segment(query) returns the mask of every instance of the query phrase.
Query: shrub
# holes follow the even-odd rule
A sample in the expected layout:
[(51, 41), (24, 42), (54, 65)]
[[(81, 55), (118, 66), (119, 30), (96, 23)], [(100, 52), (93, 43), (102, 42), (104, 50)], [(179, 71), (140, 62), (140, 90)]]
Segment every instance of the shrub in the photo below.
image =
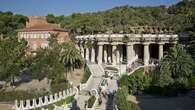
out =
[(130, 109), (128, 110), (140, 110), (139, 106), (137, 106), (139, 105), (133, 102), (129, 101), (128, 102), (129, 107), (130, 105)]
[(144, 72), (144, 68), (142, 68), (135, 71), (135, 72), (128, 76), (126, 75), (122, 76), (122, 77), (119, 81), (119, 85), (120, 87), (124, 86), (128, 87), (129, 91), (129, 93), (136, 94), (148, 89), (150, 85), (151, 81), (151, 77), (149, 75), (145, 75)]
[(121, 110), (139, 110), (139, 106), (136, 104), (132, 102), (128, 101), (127, 102), (128, 90), (124, 85), (122, 88), (119, 88), (115, 95), (114, 100), (115, 104), (116, 104), (118, 109)]
[(84, 72), (84, 73), (81, 83), (86, 83), (89, 78), (91, 74), (91, 73), (87, 67)]
[(51, 83), (51, 87), (50, 88), (52, 93), (54, 93), (65, 90), (69, 88), (70, 88), (71, 85), (66, 81), (63, 80), (63, 81), (55, 83)]
[(92, 108), (93, 104), (94, 105), (96, 98), (95, 96), (91, 96), (88, 100), (88, 108)]

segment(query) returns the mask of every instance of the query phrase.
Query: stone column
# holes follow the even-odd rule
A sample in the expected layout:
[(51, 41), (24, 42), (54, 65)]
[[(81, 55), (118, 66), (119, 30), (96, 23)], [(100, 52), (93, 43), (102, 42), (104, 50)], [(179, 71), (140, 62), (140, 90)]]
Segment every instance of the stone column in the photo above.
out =
[(89, 48), (86, 48), (85, 51), (85, 58), (88, 62), (89, 60)]
[(149, 51), (149, 43), (145, 43), (143, 44), (144, 46), (144, 65), (148, 65), (149, 63), (149, 56), (150, 58)]
[(99, 48), (98, 53), (98, 64), (102, 64), (102, 60), (103, 48), (103, 44), (98, 44), (98, 50)]
[(116, 54), (117, 60), (117, 64), (121, 63), (120, 62), (120, 45), (117, 46)]
[(117, 60), (116, 57), (116, 44), (112, 44), (112, 57), (113, 65), (116, 65)]
[(95, 51), (94, 46), (92, 46), (91, 51), (91, 62), (93, 62), (94, 64), (95, 60)]
[(129, 42), (131, 43), (127, 43), (127, 63), (130, 64), (132, 63), (132, 60), (134, 56), (133, 51), (133, 43)]
[(163, 47), (164, 43), (159, 43), (159, 61), (163, 56)]
[(104, 63), (107, 63), (108, 54), (107, 51), (107, 45), (104, 45)]

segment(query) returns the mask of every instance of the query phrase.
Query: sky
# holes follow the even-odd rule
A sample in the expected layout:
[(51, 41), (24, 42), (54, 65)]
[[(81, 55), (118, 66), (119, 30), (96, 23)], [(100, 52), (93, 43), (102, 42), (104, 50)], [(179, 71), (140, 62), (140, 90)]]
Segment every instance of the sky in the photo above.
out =
[(69, 15), (73, 13), (74, 13), (95, 12), (110, 9), (117, 6), (122, 6), (126, 5), (133, 6), (153, 6), (164, 5), (169, 6), (176, 3), (180, 1), (181, 0), (0, 0), (0, 11), (10, 11), (16, 14), (22, 14), (28, 16), (44, 16), (48, 14), (49, 13), (51, 13), (55, 15)]

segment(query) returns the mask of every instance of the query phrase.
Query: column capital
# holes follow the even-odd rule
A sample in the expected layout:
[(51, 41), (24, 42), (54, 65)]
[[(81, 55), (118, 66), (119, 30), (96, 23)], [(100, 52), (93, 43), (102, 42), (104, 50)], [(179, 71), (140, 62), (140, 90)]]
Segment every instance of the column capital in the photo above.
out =
[(126, 45), (130, 46), (136, 44), (133, 42), (128, 42)]
[(119, 44), (120, 43), (114, 42), (112, 42), (111, 45), (115, 45), (115, 46)]
[(102, 42), (98, 42), (97, 45), (104, 45), (106, 43)]
[(157, 43), (160, 45), (164, 45), (166, 43), (162, 42)]
[(145, 46), (147, 46), (151, 43), (147, 42), (141, 43)]

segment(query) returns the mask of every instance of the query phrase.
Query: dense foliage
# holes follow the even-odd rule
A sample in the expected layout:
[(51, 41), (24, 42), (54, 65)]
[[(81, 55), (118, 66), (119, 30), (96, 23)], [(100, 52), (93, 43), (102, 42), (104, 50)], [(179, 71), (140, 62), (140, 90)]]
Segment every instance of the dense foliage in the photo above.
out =
[[(162, 59), (160, 63), (160, 67), (159, 71), (155, 74), (154, 74), (152, 87), (154, 91), (152, 92), (157, 93), (158, 93), (162, 95), (176, 95), (179, 93), (183, 92), (187, 89), (189, 89), (191, 85), (190, 84), (192, 76), (193, 76), (194, 62), (192, 58), (182, 47), (178, 46), (177, 47), (171, 48), (168, 54)], [(155, 91), (156, 90), (158, 91)]]
[(39, 78), (48, 77), (51, 81), (51, 88), (52, 92), (56, 92), (60, 90), (66, 89), (70, 85), (65, 83), (67, 80), (67, 74), (76, 68), (79, 68), (82, 64), (82, 59), (78, 49), (76, 49), (75, 45), (71, 42), (59, 44), (56, 38), (56, 35), (51, 35), (51, 38), (47, 39), (49, 40), (49, 47), (44, 48), (40, 48), (37, 52), (37, 55), (33, 58), (31, 68), (31, 72), (36, 76)]
[(57, 23), (61, 24), (62, 27), (67, 30), (73, 34), (87, 34), (100, 33), (98, 32), (104, 33), (110, 30), (111, 30), (115, 33), (122, 33), (120, 32), (128, 33), (130, 32), (129, 27), (134, 26), (143, 26), (147, 25), (149, 26), (170, 27), (174, 27), (177, 32), (180, 32), (185, 30), (185, 28), (190, 27), (192, 26), (192, 22), (194, 14), (195, 1), (193, 0), (191, 1), (186, 0), (182, 1), (177, 4), (167, 8), (167, 7), (163, 6), (143, 7), (136, 7), (126, 6), (116, 7), (112, 9), (100, 12), (90, 13), (75, 13), (69, 16), (55, 16), (51, 14), (50, 13), (47, 17), (48, 22)]
[(21, 72), (26, 66), (27, 57), (25, 57), (25, 50), (27, 47), (27, 42), (22, 39), (19, 41), (17, 37), (9, 37), (0, 40), (0, 80), (7, 80), (5, 81), (14, 83), (16, 76), (18, 76)]
[(15, 15), (11, 12), (0, 12), (0, 35), (2, 34), (4, 37), (9, 36), (16, 35), (16, 29), (19, 29), (24, 27), (26, 22), (28, 19), (28, 18), (22, 15), (15, 14)]
[(139, 110), (139, 106), (136, 104), (132, 102), (128, 101), (127, 102), (128, 91), (127, 87), (123, 86), (124, 87), (119, 88), (116, 93), (114, 98), (114, 102), (116, 103), (118, 109), (121, 110)]
[(151, 76), (147, 75), (144, 74), (144, 68), (142, 68), (135, 71), (135, 72), (128, 76), (126, 75), (122, 76), (120, 80), (119, 81), (119, 86), (121, 87), (126, 86), (128, 88), (128, 92), (131, 94), (137, 94), (143, 92), (143, 91), (148, 89), (150, 86), (151, 80)]

